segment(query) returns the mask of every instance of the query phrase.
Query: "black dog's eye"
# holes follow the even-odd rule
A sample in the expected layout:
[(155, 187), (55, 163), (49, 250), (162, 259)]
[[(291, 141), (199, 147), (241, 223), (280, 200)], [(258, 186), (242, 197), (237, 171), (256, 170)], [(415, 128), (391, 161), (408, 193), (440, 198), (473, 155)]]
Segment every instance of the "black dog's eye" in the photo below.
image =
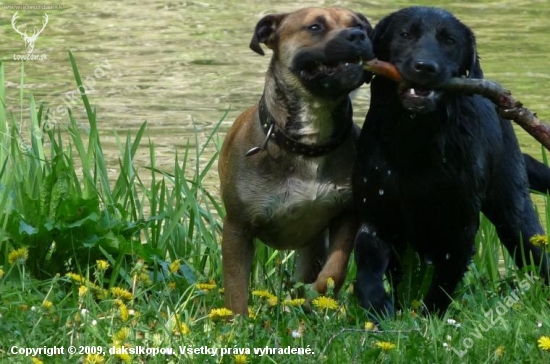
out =
[(361, 23), (360, 25), (359, 23), (355, 25), (355, 29), (356, 28), (360, 30), (365, 30), (365, 28)]
[(407, 32), (403, 31), (405, 32), (401, 32), (400, 34), (401, 38), (405, 39), (409, 39), (411, 38), (411, 34)]
[(308, 27), (307, 29), (313, 32), (318, 32), (322, 30), (322, 29), (321, 25), (317, 24), (313, 24), (309, 26)]
[(451, 46), (455, 44), (456, 44), (456, 40), (455, 39), (451, 37), (447, 37), (444, 42), (445, 42), (446, 45)]

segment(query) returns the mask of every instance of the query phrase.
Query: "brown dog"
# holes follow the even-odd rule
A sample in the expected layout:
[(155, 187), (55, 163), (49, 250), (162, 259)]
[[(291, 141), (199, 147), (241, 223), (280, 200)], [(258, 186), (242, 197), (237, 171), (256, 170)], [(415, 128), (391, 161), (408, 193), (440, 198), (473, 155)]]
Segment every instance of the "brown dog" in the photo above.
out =
[(336, 293), (344, 281), (357, 224), (352, 211), (350, 181), (358, 129), (353, 123), (349, 93), (361, 86), (364, 81), (362, 62), (374, 58), (369, 37), (372, 28), (364, 15), (340, 8), (304, 8), (293, 13), (267, 15), (258, 22), (250, 44), (251, 49), (263, 56), (262, 43), (274, 51), (267, 74), (264, 92), (260, 102), (240, 115), (226, 136), (220, 155), (219, 170), (222, 197), (226, 210), (222, 243), (225, 304), (236, 314), (245, 314), (247, 310), (249, 277), (254, 250), (253, 239), (257, 237), (267, 244), (277, 249), (297, 249), (297, 267), (296, 278), (302, 282), (313, 283), (313, 289), (321, 293), (325, 293), (327, 278), (333, 278)]

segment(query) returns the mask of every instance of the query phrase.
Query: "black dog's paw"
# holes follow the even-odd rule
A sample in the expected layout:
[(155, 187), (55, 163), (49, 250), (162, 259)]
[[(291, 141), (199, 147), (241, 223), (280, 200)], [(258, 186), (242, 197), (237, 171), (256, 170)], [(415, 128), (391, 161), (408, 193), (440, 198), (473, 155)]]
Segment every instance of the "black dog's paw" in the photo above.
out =
[(366, 309), (372, 321), (378, 322), (380, 318), (393, 316), (394, 310), (392, 300), (389, 294), (385, 291), (383, 278), (387, 268), (390, 256), (390, 251), (388, 245), (377, 237), (376, 231), (364, 223), (360, 228), (356, 237), (355, 244), (355, 257), (357, 265), (357, 277), (354, 290), (362, 308)]
[(356, 282), (354, 289), (357, 295), (361, 307), (367, 311), (367, 315), (369, 320), (377, 324), (379, 323), (381, 319), (394, 317), (394, 307), (390, 295), (386, 293), (383, 287), (360, 285)]

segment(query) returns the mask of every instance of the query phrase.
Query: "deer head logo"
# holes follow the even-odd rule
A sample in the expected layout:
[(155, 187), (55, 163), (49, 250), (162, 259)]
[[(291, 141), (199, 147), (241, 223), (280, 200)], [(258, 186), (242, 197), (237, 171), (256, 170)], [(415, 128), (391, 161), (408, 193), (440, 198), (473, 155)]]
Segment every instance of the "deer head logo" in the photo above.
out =
[(48, 17), (46, 13), (44, 15), (44, 20), (42, 29), (38, 31), (34, 30), (32, 36), (28, 36), (26, 32), (22, 33), (22, 32), (18, 30), (18, 28), (15, 23), (16, 21), (18, 12), (16, 11), (12, 18), (12, 23), (11, 21), (12, 26), (17, 33), (21, 35), (25, 43), (25, 47), (27, 51), (28, 55), (32, 53), (37, 39), (46, 26), (48, 22)]

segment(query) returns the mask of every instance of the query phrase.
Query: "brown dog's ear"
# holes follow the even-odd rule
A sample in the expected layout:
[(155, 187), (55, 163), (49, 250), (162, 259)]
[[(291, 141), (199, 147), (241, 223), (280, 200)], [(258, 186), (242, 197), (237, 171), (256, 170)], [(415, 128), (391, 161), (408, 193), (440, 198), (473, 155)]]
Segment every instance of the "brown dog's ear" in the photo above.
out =
[(262, 18), (257, 24), (252, 38), (249, 47), (255, 52), (261, 55), (265, 54), (263, 50), (260, 45), (261, 42), (273, 50), (275, 41), (276, 41), (275, 32), (284, 18), (288, 15), (286, 14), (270, 14)]
[(356, 12), (355, 13), (360, 20), (364, 23), (365, 29), (369, 38), (372, 39), (373, 35), (373, 30), (372, 26), (364, 14)]

